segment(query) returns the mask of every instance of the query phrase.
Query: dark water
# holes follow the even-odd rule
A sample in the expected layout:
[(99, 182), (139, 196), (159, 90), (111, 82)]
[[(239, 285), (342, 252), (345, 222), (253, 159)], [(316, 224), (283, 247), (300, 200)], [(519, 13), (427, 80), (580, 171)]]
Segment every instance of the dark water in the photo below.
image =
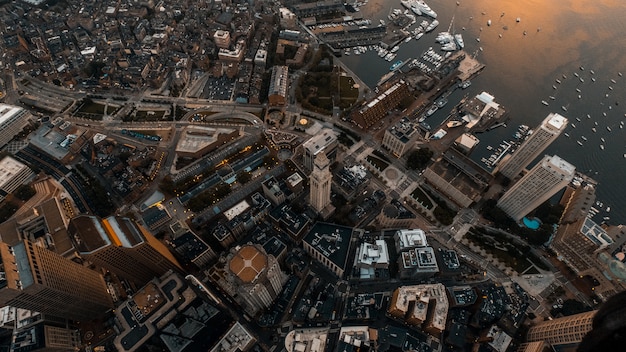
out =
[[(609, 215), (611, 224), (626, 224), (626, 188), (625, 184), (626, 164), (626, 127), (620, 129), (620, 122), (626, 122), (626, 18), (626, 1), (614, 0), (581, 1), (573, 0), (548, 1), (538, 0), (459, 0), (458, 7), (455, 0), (427, 0), (428, 4), (438, 13), (439, 27), (419, 40), (403, 43), (395, 60), (418, 56), (429, 47), (440, 48), (433, 40), (438, 32), (447, 30), (453, 17), (454, 30), (463, 35), (468, 53), (477, 55), (477, 59), (486, 65), (486, 69), (472, 81), (473, 85), (464, 92), (458, 91), (449, 98), (451, 107), (467, 92), (472, 96), (484, 91), (490, 92), (511, 116), (506, 128), (499, 128), (478, 136), (482, 142), (471, 157), (477, 161), (491, 153), (485, 149), (489, 145), (496, 147), (503, 140), (510, 140), (521, 123), (534, 128), (551, 112), (557, 112), (567, 117), (570, 123), (566, 131), (570, 137), (563, 135), (544, 152), (558, 155), (598, 182), (597, 197), (611, 211), (598, 217)], [(352, 55), (341, 59), (372, 89), (381, 76), (389, 71), (390, 64), (370, 51), (358, 56)], [(390, 8), (403, 8), (398, 1), (378, 0), (380, 4), (370, 18), (376, 21), (386, 18)], [(433, 119), (442, 119), (446, 111), (436, 113)], [(542, 100), (549, 102), (549, 106), (542, 105)], [(367, 16), (368, 7), (375, 4), (369, 4), (364, 9)], [(487, 26), (489, 18), (493, 24)], [(418, 17), (418, 24), (424, 18)], [(624, 72), (623, 78), (617, 72)]]

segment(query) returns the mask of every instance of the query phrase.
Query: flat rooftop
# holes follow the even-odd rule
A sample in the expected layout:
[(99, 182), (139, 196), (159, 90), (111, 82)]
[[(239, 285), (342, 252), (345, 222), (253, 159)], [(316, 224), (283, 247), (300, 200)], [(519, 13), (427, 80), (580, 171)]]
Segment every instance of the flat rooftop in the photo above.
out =
[(348, 256), (348, 252), (353, 231), (353, 228), (333, 224), (317, 222), (310, 230), (303, 240), (325, 256), (332, 262), (339, 267), (345, 269)]
[(254, 281), (258, 275), (264, 271), (267, 266), (268, 260), (267, 256), (256, 248), (255, 246), (249, 245), (243, 247), (234, 255), (229, 264), (229, 269), (245, 283), (250, 283)]

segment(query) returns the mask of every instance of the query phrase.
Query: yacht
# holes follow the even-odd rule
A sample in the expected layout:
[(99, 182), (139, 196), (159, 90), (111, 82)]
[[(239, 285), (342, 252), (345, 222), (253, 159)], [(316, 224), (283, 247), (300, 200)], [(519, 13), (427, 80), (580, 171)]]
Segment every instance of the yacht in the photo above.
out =
[(435, 29), (439, 24), (440, 23), (436, 20), (432, 20), (434, 21), (428, 25), (428, 26), (425, 30), (427, 33)]
[(446, 124), (448, 128), (452, 128), (457, 127), (463, 125), (463, 122), (458, 120), (451, 120)]
[(549, 104), (547, 101), (543, 100), (542, 99), (541, 103), (546, 106), (550, 105)]
[(470, 85), (471, 87), (471, 81), (467, 80), (459, 84), (459, 87), (463, 89), (465, 89), (469, 87)]
[(587, 141), (587, 138), (585, 136), (581, 136), (581, 138), (583, 141)]
[(566, 112), (567, 112), (567, 107), (563, 106), (562, 105), (561, 109)]
[(583, 146), (582, 142), (578, 141), (576, 142), (581, 146)]
[(464, 42), (463, 38), (461, 34), (455, 34), (454, 36), (455, 42), (456, 40), (457, 46), (461, 49), (465, 48), (464, 47)]
[(438, 107), (437, 105), (433, 104), (431, 107), (426, 113), (427, 116), (431, 116), (437, 111)]
[(423, 0), (415, 0), (416, 4), (417, 5), (412, 8), (418, 8), (421, 13), (422, 14), (430, 17), (434, 19), (437, 18), (437, 13), (430, 8)]

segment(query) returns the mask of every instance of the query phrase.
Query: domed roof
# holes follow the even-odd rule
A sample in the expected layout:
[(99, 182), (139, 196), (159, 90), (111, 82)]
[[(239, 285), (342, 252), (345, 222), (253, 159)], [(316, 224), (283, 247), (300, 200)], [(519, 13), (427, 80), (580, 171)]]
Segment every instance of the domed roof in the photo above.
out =
[(254, 246), (250, 245), (246, 245), (239, 249), (239, 251), (234, 255), (229, 264), (229, 269), (245, 283), (250, 283), (254, 281), (258, 275), (266, 268), (268, 260), (266, 255)]

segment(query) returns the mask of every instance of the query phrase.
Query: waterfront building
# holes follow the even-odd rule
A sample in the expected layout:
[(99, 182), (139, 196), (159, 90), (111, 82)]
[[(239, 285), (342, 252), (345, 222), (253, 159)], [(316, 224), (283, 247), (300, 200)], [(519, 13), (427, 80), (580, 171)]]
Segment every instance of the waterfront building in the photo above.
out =
[(592, 322), (597, 310), (577, 314), (541, 322), (529, 329), (527, 337), (527, 342), (533, 342), (542, 341), (551, 345), (554, 350), (564, 350), (568, 349), (574, 351), (583, 338), (592, 328)]
[(323, 152), (329, 160), (334, 160), (338, 144), (337, 133), (333, 130), (329, 128), (324, 128), (320, 132), (303, 143), (303, 165), (307, 170), (312, 171), (314, 167), (314, 161), (317, 155)]
[(286, 105), (287, 101), (288, 85), (288, 66), (273, 66), (268, 95), (268, 101), (270, 106), (282, 106)]
[(181, 267), (173, 255), (164, 244), (157, 239), (147, 230), (130, 219), (113, 216), (102, 219), (95, 216), (83, 215), (71, 219), (68, 230), (76, 248), (82, 257), (98, 266), (109, 270), (122, 278), (130, 280), (137, 286), (142, 286), (155, 277), (159, 277), (170, 270), (181, 270)]
[(9, 105), (0, 103), (0, 147), (4, 146), (27, 126), (32, 115), (25, 109), (18, 106)]
[(382, 93), (359, 109), (355, 110), (351, 115), (352, 120), (359, 126), (366, 129), (376, 124), (389, 113), (389, 112), (397, 107), (401, 101), (409, 95), (408, 85), (403, 81), (401, 80), (394, 84)]
[(525, 216), (570, 183), (574, 177), (575, 167), (558, 156), (546, 156), (524, 176), (511, 187), (499, 200), (497, 205), (516, 221), (520, 221)]
[(520, 146), (511, 156), (502, 160), (498, 166), (497, 170), (504, 176), (512, 180), (514, 179), (554, 141), (565, 129), (568, 123), (568, 119), (557, 113), (550, 113), (526, 140)]
[(317, 213), (323, 213), (331, 204), (331, 198), (330, 200), (331, 193), (332, 175), (329, 169), (330, 162), (324, 153), (321, 153), (316, 156), (314, 164), (314, 169), (310, 176), (310, 195), (309, 200), (310, 204)]
[(270, 307), (281, 291), (288, 277), (281, 269), (277, 260), (273, 255), (269, 255), (260, 244), (248, 244), (247, 245), (234, 247), (227, 255), (210, 269), (208, 275), (211, 280), (216, 283), (242, 307), (249, 315), (254, 316), (262, 310)]
[(423, 175), (424, 179), (439, 192), (456, 204), (462, 207), (469, 207), (472, 203), (477, 202), (481, 199), (492, 178), (491, 174), (487, 172), (465, 155), (454, 149), (447, 149), (437, 161), (433, 163), (424, 170)]
[(391, 152), (395, 156), (398, 158), (402, 157), (413, 145), (420, 135), (419, 133), (417, 124), (406, 118), (402, 118), (397, 124), (387, 129), (383, 138), (382, 146)]
[(112, 299), (107, 291), (107, 287), (102, 275), (96, 272), (26, 240), (11, 246), (0, 241), (0, 305), (8, 305), (52, 315), (71, 319), (88, 321), (102, 316), (113, 307)]

